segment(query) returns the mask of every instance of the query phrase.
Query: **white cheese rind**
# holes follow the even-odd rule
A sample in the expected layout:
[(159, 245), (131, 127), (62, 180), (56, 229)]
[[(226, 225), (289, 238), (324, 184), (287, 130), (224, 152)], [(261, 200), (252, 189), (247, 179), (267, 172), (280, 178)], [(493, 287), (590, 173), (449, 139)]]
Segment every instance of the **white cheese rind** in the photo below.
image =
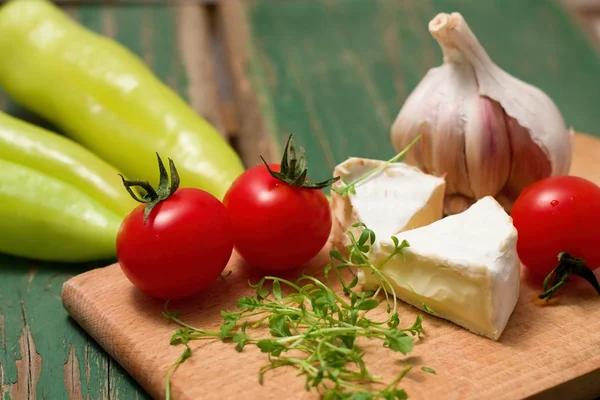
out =
[[(381, 272), (391, 281), (398, 297), (406, 302), (422, 309), (421, 301), (433, 308), (437, 316), (451, 321), (478, 334), (498, 341), (518, 300), (520, 280), (520, 264), (516, 250), (517, 232), (512, 223), (512, 219), (492, 197), (484, 197), (462, 213), (447, 217), (424, 227), (394, 235), (401, 241), (406, 240), (411, 246), (405, 249), (406, 260), (400, 255), (396, 255), (381, 268)], [(374, 265), (382, 262), (393, 250), (393, 242), (383, 239), (371, 254)], [(376, 289), (381, 283), (376, 276), (358, 272), (365, 289)]]
[[(332, 190), (332, 211), (337, 223), (335, 226), (343, 233), (349, 231), (358, 234), (360, 230), (351, 228), (354, 223), (361, 222), (375, 232), (377, 238), (389, 238), (396, 233), (430, 224), (442, 218), (445, 186), (445, 179), (421, 172), (418, 168), (402, 163), (390, 163), (385, 168), (369, 177), (355, 186), (355, 193), (350, 193), (346, 196), (340, 196)], [(340, 176), (345, 182), (354, 182), (369, 172), (383, 165), (385, 161), (357, 158), (350, 158), (335, 168), (334, 176)], [(334, 188), (343, 187), (344, 183), (340, 180), (334, 184)], [(347, 240), (341, 241), (348, 245)]]

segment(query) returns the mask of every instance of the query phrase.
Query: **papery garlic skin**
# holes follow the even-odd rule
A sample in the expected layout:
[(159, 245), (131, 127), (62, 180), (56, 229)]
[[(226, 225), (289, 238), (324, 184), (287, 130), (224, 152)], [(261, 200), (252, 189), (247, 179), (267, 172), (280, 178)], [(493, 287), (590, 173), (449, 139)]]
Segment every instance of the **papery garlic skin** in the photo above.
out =
[(516, 78), (502, 70), (491, 60), (459, 13), (446, 14), (440, 13), (429, 24), (429, 30), (440, 45), (444, 54), (444, 62), (441, 66), (430, 69), (406, 100), (391, 129), (391, 140), (396, 151), (403, 150), (419, 133), (422, 137), (407, 155), (404, 161), (419, 168), (427, 173), (440, 176), (445, 175), (446, 185), (445, 214), (462, 212), (477, 200), (489, 195), (494, 196), (507, 211), (523, 188), (544, 177), (568, 174), (572, 158), (573, 132), (567, 129), (562, 115), (552, 100), (541, 90)]

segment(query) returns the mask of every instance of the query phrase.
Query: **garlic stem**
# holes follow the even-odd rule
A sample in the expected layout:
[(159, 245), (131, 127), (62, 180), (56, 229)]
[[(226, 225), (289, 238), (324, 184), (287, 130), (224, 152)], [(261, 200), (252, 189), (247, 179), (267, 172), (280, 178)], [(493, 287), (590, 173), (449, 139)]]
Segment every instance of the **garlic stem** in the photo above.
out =
[(439, 13), (429, 24), (429, 28), (430, 32), (439, 43), (445, 56), (445, 61), (458, 63), (463, 62), (469, 63), (472, 67), (480, 72), (486, 72), (490, 69), (499, 69), (491, 59), (479, 42), (460, 13), (455, 12), (451, 14)]

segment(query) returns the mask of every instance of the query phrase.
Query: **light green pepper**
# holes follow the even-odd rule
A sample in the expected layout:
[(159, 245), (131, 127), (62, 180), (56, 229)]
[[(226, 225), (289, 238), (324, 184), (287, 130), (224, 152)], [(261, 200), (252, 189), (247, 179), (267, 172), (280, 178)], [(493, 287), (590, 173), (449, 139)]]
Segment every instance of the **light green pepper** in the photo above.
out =
[(72, 138), (97, 154), (132, 179), (146, 179), (155, 175), (155, 152), (173, 159), (177, 165), (183, 186), (192, 186), (206, 190), (221, 199), (233, 180), (243, 172), (244, 168), (237, 154), (210, 124), (202, 118), (182, 99), (166, 85), (159, 81), (140, 59), (117, 42), (93, 32), (78, 24), (48, 0), (13, 0), (0, 7), (0, 85), (14, 101), (51, 121)]
[(125, 217), (137, 204), (126, 191), (119, 176), (120, 172), (90, 151), (68, 138), (0, 112), (0, 159), (23, 165), (43, 173), (49, 174), (76, 187), (94, 199), (121, 218)]
[(115, 256), (115, 243), (117, 231), (124, 216), (137, 205), (126, 192), (117, 170), (80, 145), (67, 138), (17, 119), (0, 112), (0, 252), (41, 260), (77, 262), (111, 258)]

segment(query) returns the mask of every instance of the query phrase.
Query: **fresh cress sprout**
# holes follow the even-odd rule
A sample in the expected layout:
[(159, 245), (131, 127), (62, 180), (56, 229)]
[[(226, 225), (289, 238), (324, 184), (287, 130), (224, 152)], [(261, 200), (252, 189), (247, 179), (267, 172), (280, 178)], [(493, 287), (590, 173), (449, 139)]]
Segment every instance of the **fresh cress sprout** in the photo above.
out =
[[(238, 299), (237, 311), (221, 310), (223, 323), (218, 331), (214, 331), (195, 328), (182, 321), (177, 314), (169, 311), (166, 304), (163, 316), (179, 325), (169, 344), (186, 346), (183, 352), (166, 373), (166, 399), (171, 399), (170, 380), (172, 372), (192, 354), (189, 341), (216, 338), (226, 342), (233, 342), (237, 351), (242, 351), (246, 345), (255, 345), (264, 353), (268, 353), (268, 363), (261, 367), (258, 373), (258, 381), (262, 384), (265, 375), (268, 371), (285, 366), (296, 368), (299, 375), (305, 375), (305, 387), (307, 391), (314, 389), (325, 399), (407, 399), (407, 393), (398, 387), (402, 379), (413, 367), (402, 369), (395, 378), (387, 384), (379, 377), (372, 375), (363, 359), (363, 352), (358, 343), (358, 339), (363, 338), (380, 341), (381, 345), (395, 352), (406, 354), (412, 351), (414, 345), (413, 337), (423, 335), (422, 314), (418, 315), (411, 327), (400, 328), (394, 287), (379, 269), (396, 254), (402, 254), (409, 243), (392, 238), (394, 248), (390, 256), (374, 266), (369, 257), (369, 253), (375, 241), (375, 233), (359, 222), (363, 230), (358, 239), (349, 231), (350, 242), (347, 257), (334, 248), (330, 252), (330, 263), (325, 267), (323, 280), (304, 274), (295, 282), (273, 276), (265, 276), (256, 284), (250, 284), (256, 294)], [(385, 297), (386, 320), (381, 321), (368, 318), (369, 312), (381, 304), (376, 298), (379, 291), (353, 291), (359, 281), (357, 275), (348, 283), (340, 272), (344, 267), (378, 275)], [(341, 293), (334, 291), (329, 275), (332, 270), (341, 284)], [(251, 329), (268, 326), (270, 336), (252, 334)], [(434, 374), (434, 370), (428, 367), (421, 367), (423, 371)], [(432, 310), (422, 303), (426, 311)]]
[(400, 152), (390, 159), (383, 163), (378, 167), (361, 176), (361, 177), (353, 182), (348, 182), (342, 179), (344, 186), (340, 187), (332, 187), (332, 190), (339, 194), (343, 196), (348, 195), (348, 193), (354, 194), (356, 185), (361, 182), (365, 180), (371, 176), (385, 169), (389, 164), (397, 162), (401, 160), (413, 146), (416, 143), (421, 139), (421, 135), (418, 135)]

